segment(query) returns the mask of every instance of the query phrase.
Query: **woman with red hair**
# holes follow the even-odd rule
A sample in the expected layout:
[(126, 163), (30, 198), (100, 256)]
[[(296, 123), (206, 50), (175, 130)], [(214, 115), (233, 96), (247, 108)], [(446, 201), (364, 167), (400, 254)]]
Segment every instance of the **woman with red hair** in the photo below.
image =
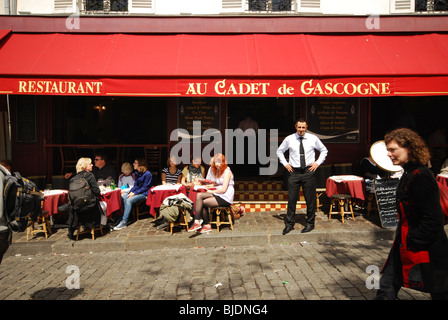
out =
[(206, 178), (206, 180), (212, 181), (217, 187), (216, 189), (203, 192), (197, 194), (195, 205), (195, 221), (188, 231), (195, 231), (199, 229), (201, 233), (207, 233), (211, 231), (211, 226), (209, 220), (209, 216), (207, 208), (214, 207), (224, 207), (229, 206), (233, 203), (234, 193), (234, 175), (228, 166), (224, 154), (216, 154), (211, 160), (209, 169)]

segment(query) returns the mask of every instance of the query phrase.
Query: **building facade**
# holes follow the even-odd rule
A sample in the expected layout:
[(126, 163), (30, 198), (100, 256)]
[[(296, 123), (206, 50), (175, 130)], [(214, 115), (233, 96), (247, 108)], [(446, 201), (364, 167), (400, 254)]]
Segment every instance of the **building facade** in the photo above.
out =
[[(145, 148), (164, 148), (162, 166), (170, 151), (182, 148), (185, 140), (191, 156), (195, 129), (199, 130), (199, 143), (203, 157), (218, 150), (227, 153), (239, 177), (259, 177), (259, 167), (269, 168), (276, 159), (270, 148), (278, 145), (284, 137), (294, 131), (294, 118), (307, 117), (311, 130), (322, 138), (329, 150), (327, 164), (352, 163), (355, 167), (361, 158), (368, 155), (370, 145), (392, 128), (405, 125), (417, 129), (427, 140), (438, 127), (446, 127), (448, 84), (448, 62), (446, 1), (323, 1), (212, 1), (208, 0), (84, 1), (17, 1), (3, 1), (4, 16), (0, 17), (1, 42), (0, 55), (0, 108), (3, 127), (0, 149), (2, 157), (10, 158), (22, 175), (44, 175), (49, 183), (52, 177), (73, 169), (69, 163), (82, 155), (92, 156), (94, 150), (105, 149), (116, 165), (144, 154)], [(247, 136), (241, 140), (236, 130), (247, 116), (255, 120), (262, 131), (255, 140)], [(281, 176), (281, 168), (266, 171), (266, 176)], [(239, 158), (238, 148), (242, 143), (244, 156)], [(254, 141), (258, 149), (249, 148)], [(255, 149), (257, 157), (251, 159)]]

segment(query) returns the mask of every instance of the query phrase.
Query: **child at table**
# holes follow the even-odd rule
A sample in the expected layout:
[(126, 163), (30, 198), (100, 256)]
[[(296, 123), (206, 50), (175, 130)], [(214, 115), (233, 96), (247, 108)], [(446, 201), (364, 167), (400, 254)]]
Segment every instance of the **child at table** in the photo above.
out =
[(119, 176), (118, 181), (118, 188), (122, 189), (121, 190), (121, 193), (127, 193), (131, 190), (134, 185), (135, 181), (135, 174), (133, 173), (133, 169), (132, 165), (128, 162), (126, 162), (122, 164), (121, 170), (122, 174)]

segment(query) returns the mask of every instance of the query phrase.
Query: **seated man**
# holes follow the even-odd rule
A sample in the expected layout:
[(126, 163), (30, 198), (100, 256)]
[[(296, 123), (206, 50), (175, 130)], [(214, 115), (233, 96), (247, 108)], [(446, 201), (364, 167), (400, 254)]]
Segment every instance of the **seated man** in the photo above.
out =
[(92, 172), (97, 180), (97, 181), (101, 179), (103, 180), (112, 179), (116, 182), (117, 182), (117, 176), (118, 178), (115, 168), (111, 165), (106, 163), (107, 161), (107, 157), (105, 154), (101, 153), (96, 153), (94, 158), (94, 162), (95, 166), (92, 171)]

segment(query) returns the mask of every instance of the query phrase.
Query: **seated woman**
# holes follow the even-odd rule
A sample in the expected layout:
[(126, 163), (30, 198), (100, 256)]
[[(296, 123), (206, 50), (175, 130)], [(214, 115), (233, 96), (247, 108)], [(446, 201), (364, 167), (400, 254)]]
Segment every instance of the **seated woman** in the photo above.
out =
[(192, 159), (191, 164), (190, 164), (183, 169), (182, 172), (181, 184), (187, 187), (187, 191), (188, 190), (194, 186), (197, 179), (204, 179), (205, 177), (205, 169), (201, 164), (202, 160), (201, 157), (197, 156), (193, 156)]
[(121, 221), (113, 230), (117, 231), (126, 228), (129, 216), (132, 209), (133, 204), (138, 202), (147, 198), (148, 193), (152, 183), (152, 176), (151, 172), (147, 169), (146, 160), (139, 158), (134, 161), (133, 165), (135, 170), (136, 179), (134, 185), (128, 193), (127, 192), (122, 194), (124, 209), (123, 216)]
[(209, 214), (207, 208), (214, 207), (224, 207), (229, 206), (233, 203), (234, 195), (234, 175), (227, 165), (225, 157), (223, 154), (216, 154), (211, 160), (210, 167), (208, 171), (206, 179), (214, 182), (217, 187), (215, 190), (209, 190), (206, 192), (202, 192), (197, 194), (195, 205), (195, 219), (193, 224), (188, 231), (194, 231), (200, 229), (200, 233), (207, 233), (211, 231), (211, 226), (209, 220)]
[[(68, 227), (68, 236), (71, 240), (73, 238), (73, 234), (79, 225), (81, 225), (87, 228), (92, 228), (96, 226), (100, 223), (101, 211), (100, 212), (99, 202), (97, 202), (98, 205), (79, 214), (73, 210), (69, 210), (69, 216), (67, 221)], [(100, 191), (95, 177), (92, 172), (93, 165), (90, 158), (80, 158), (76, 165), (76, 170), (77, 174), (71, 179), (74, 181), (80, 178), (84, 178), (88, 183), (90, 187), (92, 192), (95, 196), (99, 197)]]
[(171, 155), (167, 162), (168, 167), (162, 169), (161, 176), (162, 183), (163, 185), (170, 184), (180, 184), (182, 176), (181, 178), (182, 173), (180, 169), (177, 168), (177, 161), (176, 157), (172, 156)]

